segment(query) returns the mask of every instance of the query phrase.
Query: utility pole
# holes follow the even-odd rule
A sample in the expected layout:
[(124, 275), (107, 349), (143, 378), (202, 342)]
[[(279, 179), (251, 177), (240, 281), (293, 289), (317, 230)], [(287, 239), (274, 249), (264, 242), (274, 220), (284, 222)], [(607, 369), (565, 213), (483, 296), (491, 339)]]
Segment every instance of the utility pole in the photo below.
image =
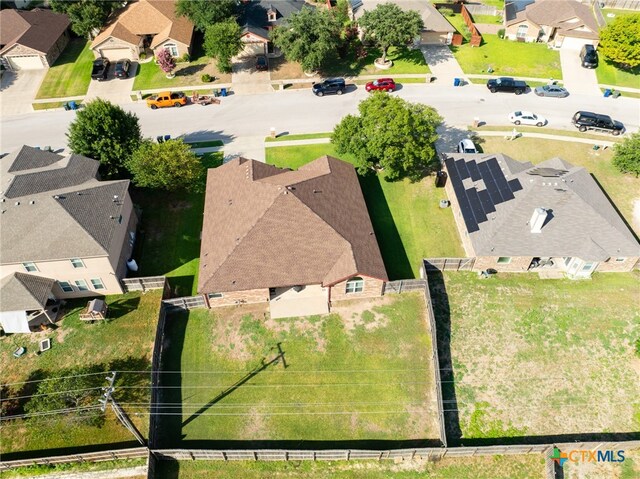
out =
[(117, 402), (113, 397), (113, 393), (115, 390), (114, 384), (116, 376), (116, 372), (111, 372), (112, 376), (108, 376), (104, 379), (110, 384), (106, 387), (102, 388), (104, 392), (103, 397), (97, 401), (103, 406), (101, 408), (102, 412), (106, 412), (107, 403), (111, 405), (113, 411), (118, 419), (126, 429), (130, 431), (138, 441), (142, 445), (146, 447), (147, 445), (140, 433)]

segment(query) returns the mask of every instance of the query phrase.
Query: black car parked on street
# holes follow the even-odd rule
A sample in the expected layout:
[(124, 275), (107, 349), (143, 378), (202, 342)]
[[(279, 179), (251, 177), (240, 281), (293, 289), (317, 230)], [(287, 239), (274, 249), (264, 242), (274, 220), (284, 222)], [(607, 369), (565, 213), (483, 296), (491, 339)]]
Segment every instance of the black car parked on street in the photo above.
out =
[(346, 86), (344, 78), (335, 78), (333, 79), (328, 79), (320, 83), (313, 83), (312, 90), (315, 95), (321, 97), (327, 94), (335, 94), (340, 95), (345, 92)]
[(620, 135), (624, 130), (624, 125), (620, 122), (612, 119), (609, 116), (586, 111), (577, 111), (572, 118), (572, 123), (582, 132), (589, 130), (608, 132), (615, 136)]

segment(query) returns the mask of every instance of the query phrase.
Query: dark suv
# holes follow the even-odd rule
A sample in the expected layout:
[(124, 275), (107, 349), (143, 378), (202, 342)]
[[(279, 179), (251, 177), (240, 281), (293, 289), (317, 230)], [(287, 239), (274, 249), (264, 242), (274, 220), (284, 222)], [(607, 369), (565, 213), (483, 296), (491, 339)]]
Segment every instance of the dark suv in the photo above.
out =
[(589, 130), (606, 131), (611, 133), (616, 136), (620, 135), (624, 130), (624, 126), (621, 122), (613, 120), (608, 116), (586, 111), (577, 111), (572, 118), (572, 123), (582, 132)]
[(321, 83), (317, 83), (313, 84), (312, 89), (313, 93), (317, 96), (321, 97), (327, 94), (335, 94), (340, 95), (345, 92), (346, 87), (344, 78), (336, 78), (334, 79), (327, 79)]
[(91, 78), (95, 80), (101, 81), (106, 80), (110, 64), (110, 61), (105, 58), (101, 57), (93, 61), (92, 67)]
[(580, 54), (581, 66), (585, 68), (596, 68), (598, 65), (598, 55), (593, 45), (586, 44), (581, 48)]

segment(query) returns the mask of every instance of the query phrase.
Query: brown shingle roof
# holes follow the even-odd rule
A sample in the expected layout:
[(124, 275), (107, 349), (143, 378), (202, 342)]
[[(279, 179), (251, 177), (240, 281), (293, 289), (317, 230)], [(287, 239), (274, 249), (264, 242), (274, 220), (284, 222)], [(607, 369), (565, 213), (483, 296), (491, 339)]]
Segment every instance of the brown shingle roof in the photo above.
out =
[(37, 51), (46, 54), (70, 25), (67, 15), (55, 13), (49, 10), (37, 9), (29, 11), (21, 11), (9, 9), (0, 10), (0, 45), (3, 45), (0, 54), (4, 53), (16, 44), (19, 44)]
[(551, 26), (558, 29), (558, 33), (567, 36), (573, 36), (583, 38), (595, 39), (599, 38), (598, 34), (599, 26), (593, 13), (590, 6), (581, 3), (575, 0), (538, 0), (534, 3), (527, 5), (524, 11), (518, 13), (516, 18), (510, 18), (507, 14), (507, 25), (518, 23), (526, 19), (540, 26)]
[(351, 165), (335, 158), (323, 156), (293, 172), (240, 157), (216, 169), (210, 169), (208, 174), (200, 261), (199, 288), (201, 292), (220, 292), (311, 284), (330, 285), (357, 274), (387, 280), (387, 275), (355, 170)]
[(155, 35), (151, 45), (151, 49), (169, 39), (190, 45), (193, 34), (193, 25), (186, 17), (178, 17), (175, 13), (175, 0), (140, 0), (129, 4), (124, 8), (114, 13), (108, 24), (93, 41), (91, 45), (93, 49), (110, 37), (114, 37), (137, 46), (142, 35)]

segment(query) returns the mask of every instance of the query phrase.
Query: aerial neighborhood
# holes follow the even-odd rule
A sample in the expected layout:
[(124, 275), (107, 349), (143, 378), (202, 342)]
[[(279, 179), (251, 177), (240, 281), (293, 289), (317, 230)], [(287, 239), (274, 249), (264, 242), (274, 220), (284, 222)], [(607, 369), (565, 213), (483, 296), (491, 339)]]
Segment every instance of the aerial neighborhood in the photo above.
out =
[(267, 478), (595, 479), (640, 477), (640, 2), (636, 0), (2, 0), (0, 7), (0, 468), (1, 477)]

